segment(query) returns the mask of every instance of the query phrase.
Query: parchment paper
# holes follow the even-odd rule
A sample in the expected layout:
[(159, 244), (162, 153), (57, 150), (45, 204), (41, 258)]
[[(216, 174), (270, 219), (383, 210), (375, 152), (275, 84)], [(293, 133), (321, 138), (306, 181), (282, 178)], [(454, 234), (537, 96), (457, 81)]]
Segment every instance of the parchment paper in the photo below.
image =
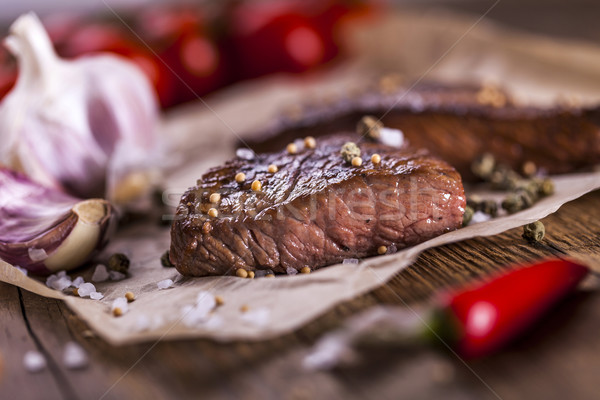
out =
[[(418, 254), (428, 248), (473, 237), (494, 235), (539, 219), (557, 210), (562, 204), (600, 187), (600, 172), (555, 177), (556, 193), (525, 211), (467, 227), (394, 254), (367, 259), (356, 265), (348, 264), (326, 267), (311, 274), (249, 280), (233, 277), (183, 278), (174, 269), (161, 267), (159, 258), (169, 246), (169, 229), (150, 222), (132, 226), (119, 232), (104, 253), (123, 252), (131, 257), (130, 278), (117, 282), (96, 283), (96, 288), (106, 296), (98, 301), (67, 295), (46, 287), (44, 283), (26, 276), (7, 263), (0, 261), (0, 280), (44, 296), (61, 299), (96, 332), (108, 342), (115, 345), (190, 337), (209, 337), (219, 341), (268, 339), (296, 329), (339, 303), (374, 289), (411, 264)], [(165, 201), (176, 203), (179, 195), (209, 167), (219, 163), (231, 156), (237, 136), (266, 124), (283, 103), (295, 102), (308, 96), (323, 95), (363, 83), (380, 72), (372, 56), (302, 80), (278, 77), (238, 86), (221, 93), (210, 101), (210, 109), (201, 104), (180, 110), (166, 118), (163, 129), (173, 144), (173, 150), (185, 164), (167, 173)], [(567, 93), (585, 101), (597, 101), (600, 64), (600, 49), (574, 43), (564, 44), (506, 32), (496, 27), (476, 26), (456, 47), (464, 55), (438, 61), (427, 77), (457, 81), (491, 76), (501, 82), (512, 82), (512, 71), (520, 65), (538, 65), (551, 79), (540, 83), (540, 71), (535, 68), (529, 74), (530, 80), (522, 94), (530, 101), (553, 102), (559, 95)], [(383, 35), (380, 42), (385, 43), (389, 31), (411, 29), (410, 34), (421, 44), (419, 62), (413, 60), (406, 75), (427, 71), (445, 51), (449, 35), (468, 32), (473, 22), (454, 17), (413, 15), (404, 13), (379, 26), (380, 33), (369, 31), (355, 42), (358, 47), (367, 35)], [(191, 325), (183, 317), (183, 308), (195, 304), (198, 293), (203, 291), (224, 297), (224, 304), (216, 309), (208, 322)], [(577, 53), (577, 49), (596, 65), (586, 69), (588, 86), (576, 84), (581, 78), (581, 65), (562, 62), (547, 63), (549, 54)], [(123, 296), (126, 291), (133, 291), (137, 297), (126, 314), (117, 318), (109, 312), (112, 299)], [(395, 58), (386, 53), (379, 56), (387, 60), (384, 69), (401, 69), (404, 52)], [(175, 281), (174, 287), (159, 291), (156, 283), (167, 278)], [(86, 268), (70, 274), (73, 278), (80, 275), (89, 281), (94, 268)], [(566, 78), (554, 83), (554, 76), (568, 76), (579, 74), (572, 82)], [(528, 53), (520, 50), (524, 42), (537, 50)], [(469, 69), (465, 68), (465, 58), (471, 59)], [(521, 70), (519, 79), (528, 81)], [(497, 46), (485, 46), (491, 39)], [(382, 44), (381, 51), (388, 52), (389, 48)], [(247, 306), (248, 311), (242, 313), (241, 306)], [(539, 49), (551, 49), (542, 55)], [(513, 88), (518, 95), (520, 87)]]

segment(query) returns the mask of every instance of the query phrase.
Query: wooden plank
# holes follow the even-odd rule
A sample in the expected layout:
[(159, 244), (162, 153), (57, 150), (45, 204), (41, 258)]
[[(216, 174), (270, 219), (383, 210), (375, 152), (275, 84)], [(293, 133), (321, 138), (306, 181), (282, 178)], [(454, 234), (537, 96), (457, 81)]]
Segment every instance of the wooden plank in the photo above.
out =
[(4, 366), (3, 371), (0, 375), (0, 399), (62, 399), (66, 393), (61, 391), (54, 377), (51, 364), (44, 370), (37, 373), (31, 373), (25, 370), (23, 363), (23, 359), (26, 352), (32, 350), (40, 350), (29, 332), (22, 313), (18, 289), (5, 283), (0, 283), (0, 313), (1, 317), (0, 340), (0, 357), (2, 357)]
[(91, 365), (86, 371), (74, 372), (58, 367), (78, 398), (98, 398), (134, 365), (104, 398), (207, 398), (371, 398), (496, 398), (495, 393), (504, 398), (521, 398), (524, 393), (529, 397), (559, 398), (569, 392), (572, 397), (585, 398), (594, 393), (596, 382), (594, 371), (600, 368), (600, 342), (594, 330), (600, 317), (600, 297), (591, 295), (581, 302), (570, 302), (557, 313), (558, 317), (541, 326), (512, 348), (493, 358), (464, 364), (452, 355), (426, 348), (412, 352), (390, 351), (370, 355), (367, 363), (355, 368), (334, 372), (310, 372), (301, 368), (302, 359), (321, 334), (339, 325), (350, 315), (378, 303), (403, 304), (403, 300), (411, 304), (425, 301), (438, 291), (502, 269), (507, 264), (559, 253), (600, 254), (600, 211), (595, 206), (600, 199), (600, 192), (595, 192), (562, 208), (559, 212), (545, 219), (548, 235), (544, 245), (534, 246), (523, 241), (519, 228), (492, 238), (481, 238), (426, 251), (412, 267), (402, 272), (387, 285), (371, 293), (337, 307), (293, 334), (265, 342), (220, 344), (204, 340), (192, 340), (114, 348), (86, 334), (87, 328), (62, 303), (23, 292), (25, 308), (32, 330), (59, 365), (63, 347), (67, 340), (77, 340), (90, 353)]

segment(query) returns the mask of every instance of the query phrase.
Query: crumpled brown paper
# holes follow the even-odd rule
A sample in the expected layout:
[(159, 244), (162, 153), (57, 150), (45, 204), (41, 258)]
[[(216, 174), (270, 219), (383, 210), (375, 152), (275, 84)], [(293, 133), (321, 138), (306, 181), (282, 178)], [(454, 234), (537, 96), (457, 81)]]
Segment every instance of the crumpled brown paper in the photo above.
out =
[[(43, 282), (27, 277), (7, 263), (0, 261), (0, 280), (44, 296), (61, 299), (100, 336), (113, 345), (190, 337), (208, 337), (218, 340), (257, 340), (271, 338), (294, 330), (338, 304), (378, 287), (411, 263), (425, 249), (478, 236), (490, 236), (539, 219), (557, 210), (562, 204), (600, 187), (600, 172), (555, 177), (556, 193), (522, 212), (473, 225), (441, 236), (395, 254), (366, 259), (359, 263), (330, 266), (307, 275), (284, 276), (273, 279), (243, 279), (232, 277), (184, 278), (173, 269), (161, 267), (160, 257), (169, 246), (169, 229), (157, 226), (154, 221), (132, 226), (120, 231), (104, 253), (123, 252), (131, 257), (130, 277), (122, 281), (95, 283), (97, 290), (105, 295), (98, 301), (71, 296), (48, 288)], [(261, 82), (245, 84), (228, 90), (213, 98), (210, 110), (200, 105), (177, 111), (165, 120), (163, 129), (172, 142), (174, 153), (187, 162), (167, 174), (165, 200), (176, 203), (180, 194), (208, 168), (232, 156), (236, 136), (264, 125), (281, 106), (318, 93), (323, 94), (363, 82), (378, 71), (367, 59), (309, 79), (274, 78)], [(515, 51), (524, 40), (537, 49), (551, 49), (559, 55), (565, 48), (565, 44), (555, 44), (543, 39), (506, 34), (501, 29), (477, 26), (457, 47), (464, 53), (469, 44), (477, 53), (465, 53), (464, 57), (442, 59), (428, 77), (467, 79), (466, 70), (484, 78), (487, 70), (500, 82), (511, 81), (510, 71), (515, 68), (515, 57), (532, 64), (546, 60), (538, 51), (527, 54)], [(394, 23), (380, 25), (380, 30), (413, 28), (412, 36), (430, 48), (430, 55), (421, 47), (421, 70), (426, 71), (442, 52), (438, 43), (447, 41), (448, 32), (439, 29), (441, 19), (456, 32), (469, 30), (470, 24), (460, 19), (402, 15), (391, 17)], [(219, 295), (225, 300), (207, 321), (191, 324), (183, 310), (195, 303), (199, 293)], [(525, 94), (532, 98), (555, 100), (562, 93), (570, 93), (591, 101), (591, 94), (576, 84), (570, 92), (568, 79), (564, 79), (551, 91), (552, 81), (540, 86), (528, 85)], [(137, 297), (123, 317), (112, 317), (110, 303), (131, 290)], [(576, 73), (569, 63), (556, 63), (543, 66), (551, 76)], [(90, 282), (93, 267), (70, 274), (73, 278), (80, 275)], [(172, 288), (159, 290), (156, 283), (169, 278), (175, 282)], [(584, 51), (595, 51), (596, 67), (600, 66), (600, 49), (583, 46)], [(498, 47), (480, 46), (492, 37)], [(396, 68), (400, 68), (404, 55), (395, 58)], [(463, 68), (465, 56), (471, 60), (469, 69)], [(570, 44), (567, 51), (574, 52), (574, 45)], [(245, 313), (240, 310), (244, 305), (249, 309)], [(413, 59), (411, 69), (418, 69)], [(463, 76), (453, 76), (462, 69)]]

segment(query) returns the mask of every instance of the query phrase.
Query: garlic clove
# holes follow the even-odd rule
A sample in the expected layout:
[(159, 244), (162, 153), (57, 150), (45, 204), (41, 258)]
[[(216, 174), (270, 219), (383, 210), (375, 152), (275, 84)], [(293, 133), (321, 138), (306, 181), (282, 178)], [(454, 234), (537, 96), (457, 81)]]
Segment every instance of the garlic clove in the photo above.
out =
[(104, 245), (112, 232), (114, 216), (112, 207), (108, 201), (101, 199), (80, 200), (51, 188), (44, 187), (15, 172), (0, 167), (0, 258), (14, 265), (18, 265), (33, 273), (46, 274), (60, 270), (69, 270), (84, 264), (100, 248)]
[[(27, 175), (39, 183), (59, 189), (81, 198), (104, 197), (121, 202), (128, 202), (149, 191), (153, 169), (161, 158), (162, 146), (157, 133), (158, 105), (154, 90), (143, 72), (125, 58), (107, 54), (90, 55), (73, 60), (62, 60), (56, 54), (45, 30), (38, 18), (32, 13), (19, 17), (13, 24), (5, 44), (16, 57), (19, 64), (19, 77), (15, 86), (0, 105), (0, 162)], [(126, 188), (132, 181), (138, 186)], [(128, 189), (127, 195), (122, 195), (123, 187)]]

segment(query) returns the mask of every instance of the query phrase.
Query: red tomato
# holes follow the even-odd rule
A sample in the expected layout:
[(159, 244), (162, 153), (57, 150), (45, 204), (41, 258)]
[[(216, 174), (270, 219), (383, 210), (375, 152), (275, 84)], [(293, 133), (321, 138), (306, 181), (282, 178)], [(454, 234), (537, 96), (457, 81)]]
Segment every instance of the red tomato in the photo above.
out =
[(325, 60), (325, 40), (310, 19), (301, 12), (290, 10), (291, 5), (284, 6), (265, 3), (273, 7), (267, 7), (264, 3), (253, 8), (249, 6), (236, 10), (232, 17), (233, 36), (232, 43), (238, 58), (238, 75), (242, 78), (250, 78), (276, 72), (303, 72), (319, 65)]

